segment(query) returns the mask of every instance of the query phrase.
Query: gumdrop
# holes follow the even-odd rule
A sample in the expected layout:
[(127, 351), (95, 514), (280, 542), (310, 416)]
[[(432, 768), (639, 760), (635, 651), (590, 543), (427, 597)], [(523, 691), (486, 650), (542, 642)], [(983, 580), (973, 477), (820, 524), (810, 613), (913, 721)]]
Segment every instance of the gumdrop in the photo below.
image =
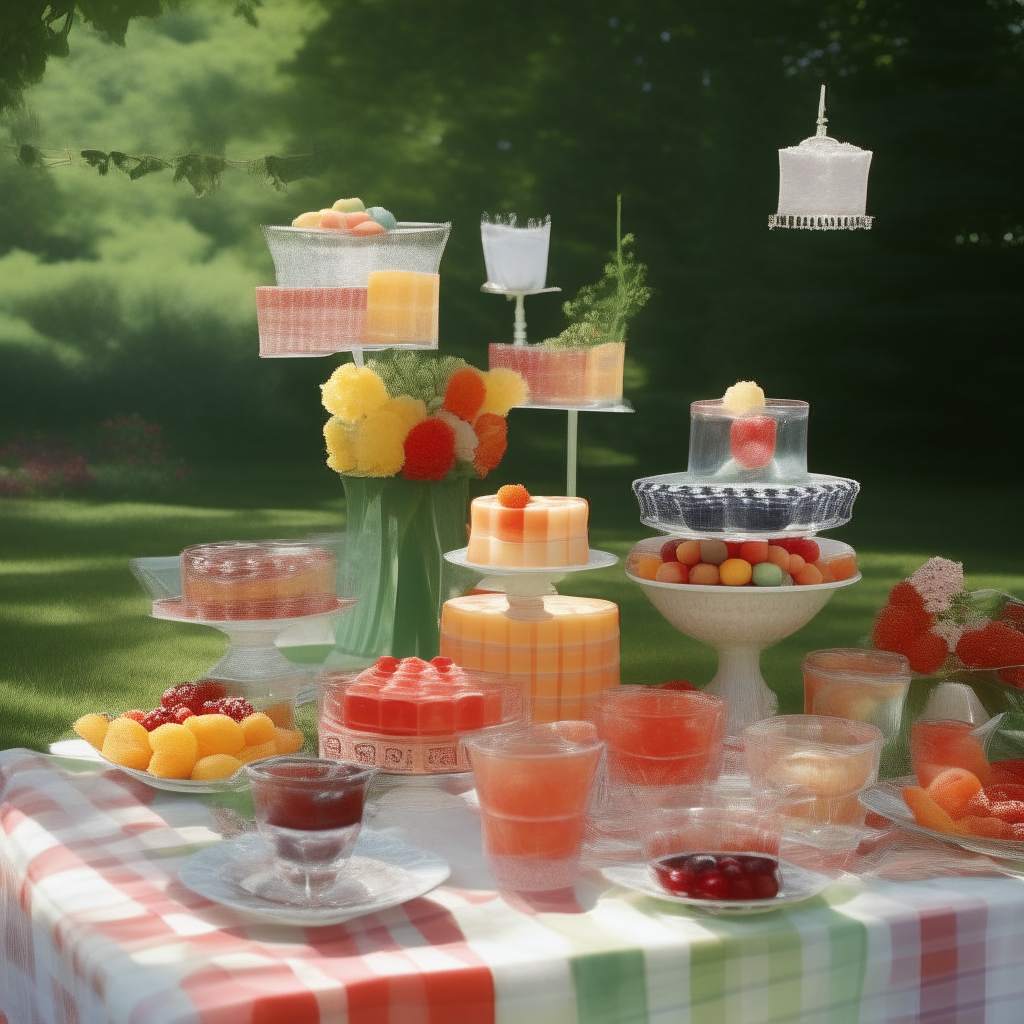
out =
[(926, 791), (929, 797), (955, 821), (967, 814), (970, 801), (976, 794), (982, 791), (982, 784), (974, 774), (964, 769), (952, 767), (943, 771), (932, 780)]
[(817, 561), (820, 556), (820, 549), (818, 543), (812, 539), (808, 538), (796, 538), (788, 550), (792, 553), (798, 554), (804, 559), (805, 563), (812, 563)]
[(752, 581), (752, 566), (746, 561), (740, 558), (728, 558), (719, 566), (720, 580), (723, 585), (730, 586), (744, 586)]
[(122, 716), (109, 724), (102, 747), (102, 755), (112, 762), (121, 766), (145, 771), (148, 766), (152, 753), (149, 741), (149, 734), (142, 724), (132, 719)]
[(357, 212), (364, 212), (366, 209), (361, 199), (355, 197), (336, 200), (332, 205), (333, 210), (346, 213)]
[(719, 567), (713, 564), (699, 563), (691, 568), (689, 574), (689, 583), (697, 585), (707, 585), (711, 586), (718, 585), (720, 581)]
[(1008, 824), (1024, 824), (1024, 801), (1018, 800), (1006, 800), (1000, 801), (990, 800), (990, 812), (992, 816)]
[(676, 561), (669, 561), (661, 564), (657, 569), (655, 575), (655, 580), (661, 582), (679, 584), (686, 584), (689, 580), (689, 568), (685, 565)]
[(302, 228), (314, 228), (319, 226), (320, 216), (320, 211), (310, 211), (298, 215), (291, 223), (291, 227)]
[(394, 215), (389, 211), (382, 207), (371, 207), (366, 209), (367, 214), (375, 221), (387, 230), (391, 230), (395, 229), (397, 225), (397, 221)]
[(732, 416), (741, 415), (752, 410), (765, 408), (766, 403), (763, 389), (753, 381), (740, 381), (727, 388), (722, 400), (722, 408), (725, 413)]
[(685, 680), (671, 680), (660, 685), (660, 689), (667, 690), (690, 691), (695, 691), (697, 687)]
[(740, 544), (739, 557), (754, 566), (768, 561), (768, 543), (763, 541), (750, 541)]
[(1004, 606), (1000, 615), (1001, 620), (1006, 621), (1020, 631), (1024, 631), (1024, 604), (1013, 601), (1008, 601)]
[(701, 558), (701, 562), (717, 566), (724, 562), (728, 557), (728, 550), (725, 543), (719, 540), (708, 540), (699, 542), (699, 547)]
[(229, 778), (242, 768), (242, 762), (235, 757), (224, 754), (212, 754), (197, 761), (191, 773), (191, 779), (197, 781), (211, 781)]
[(820, 585), (823, 581), (822, 574), (813, 564), (807, 563), (798, 571), (794, 575), (794, 582), (798, 585), (806, 586), (811, 585)]
[(663, 563), (659, 557), (641, 555), (635, 561), (632, 566), (632, 574), (642, 579), (655, 580), (660, 569)]
[(194, 716), (186, 720), (183, 726), (193, 732), (198, 743), (197, 760), (201, 760), (213, 754), (235, 754), (245, 746), (245, 737), (240, 724), (224, 714), (205, 714), (198, 716)]
[(183, 725), (175, 723), (162, 725), (148, 736), (151, 749), (155, 752), (171, 753), (185, 757), (190, 757), (194, 763), (197, 754), (198, 744), (195, 734)]
[(659, 554), (663, 562), (678, 561), (677, 554), (677, 550), (681, 542), (675, 539), (669, 539), (662, 544)]
[(846, 554), (829, 559), (827, 564), (835, 582), (839, 582), (854, 578), (858, 572), (855, 554)]
[(181, 705), (172, 710), (172, 714), (175, 722), (182, 724), (188, 718), (194, 715), (192, 709), (185, 705)]
[(903, 799), (914, 815), (916, 823), (922, 827), (947, 834), (961, 834), (958, 825), (945, 811), (941, 809), (921, 787), (914, 786), (903, 788), (901, 792)]
[(91, 713), (82, 716), (71, 726), (75, 732), (97, 750), (101, 750), (111, 721), (104, 714)]
[(351, 227), (351, 234), (363, 237), (385, 233), (386, 228), (381, 224), (371, 219), (360, 222)]
[(299, 751), (304, 744), (304, 737), (301, 731), (296, 729), (286, 729), (276, 728), (274, 742), (277, 754), (282, 755), (295, 753)]
[(262, 713), (255, 713), (248, 716), (240, 722), (247, 746), (255, 746), (274, 742), (275, 724), (270, 717)]
[(692, 568), (695, 565), (702, 561), (700, 543), (698, 540), (687, 540), (677, 544), (675, 557), (677, 561)]
[(767, 562), (778, 566), (784, 572), (788, 572), (790, 561), (790, 553), (778, 545), (770, 544), (767, 553)]
[(781, 586), (783, 581), (783, 571), (777, 564), (767, 561), (754, 566), (752, 572), (752, 581), (755, 586), (766, 587), (764, 586), (772, 587)]
[(1020, 689), (1024, 689), (1024, 667), (1020, 666), (1001, 668), (998, 673), (1001, 681), (1006, 684)]
[(836, 581), (834, 576), (827, 562), (823, 559), (819, 559), (813, 563), (814, 567), (818, 570), (821, 576), (822, 583), (831, 583)]
[(195, 763), (195, 755), (177, 751), (157, 751), (153, 753), (147, 769), (153, 775), (161, 778), (190, 779)]

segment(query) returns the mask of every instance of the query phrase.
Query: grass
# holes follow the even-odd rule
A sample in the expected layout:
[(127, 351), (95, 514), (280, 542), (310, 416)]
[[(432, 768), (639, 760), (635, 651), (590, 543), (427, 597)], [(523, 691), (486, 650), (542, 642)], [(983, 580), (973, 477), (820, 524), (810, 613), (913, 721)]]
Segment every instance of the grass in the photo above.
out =
[[(188, 544), (211, 540), (298, 536), (342, 527), (345, 501), (333, 475), (301, 466), (198, 471), (196, 480), (172, 498), (147, 501), (102, 501), (85, 497), (0, 501), (0, 749), (16, 746), (43, 749), (85, 711), (152, 707), (167, 685), (201, 675), (224, 651), (224, 637), (213, 630), (150, 619), (148, 599), (129, 572), (130, 557), (173, 554)], [(864, 580), (840, 592), (809, 625), (762, 656), (762, 673), (779, 695), (782, 711), (798, 710), (802, 700), (800, 659), (808, 649), (862, 645), (888, 589), (934, 553), (964, 561), (970, 587), (994, 587), (1024, 597), (1024, 552), (1017, 541), (1022, 492), (875, 482), (865, 483), (854, 521), (836, 535), (856, 545)], [(608, 598), (620, 604), (622, 682), (658, 682), (677, 677), (706, 683), (715, 671), (714, 652), (676, 632), (650, 607), (642, 593), (624, 577), (620, 566), (570, 577), (560, 586), (561, 592)], [(624, 557), (633, 543), (648, 532), (638, 523), (626, 476), (618, 469), (583, 473), (593, 507), (592, 544)]]

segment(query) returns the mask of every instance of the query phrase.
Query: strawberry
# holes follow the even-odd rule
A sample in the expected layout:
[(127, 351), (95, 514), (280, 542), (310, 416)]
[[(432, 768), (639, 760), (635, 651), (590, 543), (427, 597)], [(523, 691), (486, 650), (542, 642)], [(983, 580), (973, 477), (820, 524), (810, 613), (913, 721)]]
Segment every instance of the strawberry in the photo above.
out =
[(146, 730), (151, 732), (160, 726), (175, 721), (171, 711), (165, 707), (161, 706), (147, 713), (141, 721), (141, 723)]
[(171, 711), (175, 722), (183, 724), (186, 719), (194, 716), (194, 712), (188, 706), (183, 704), (178, 706)]
[(929, 675), (939, 670), (946, 660), (948, 652), (947, 645), (943, 639), (930, 632), (926, 632), (910, 646), (906, 653), (912, 671), (925, 675)]
[(991, 815), (1010, 825), (1024, 825), (1024, 801), (1018, 800), (1006, 800), (1004, 801), (990, 801)]
[(190, 705), (195, 696), (196, 688), (194, 684), (187, 682), (169, 687), (162, 696), (161, 705), (165, 708), (172, 710), (182, 704)]
[(209, 701), (204, 704), (202, 714), (224, 714), (239, 723), (245, 718), (254, 713), (254, 708), (248, 700), (240, 697), (225, 697), (215, 701)]
[(964, 633), (957, 644), (956, 653), (967, 666), (973, 668), (995, 668), (1003, 666), (1015, 666), (1024, 664), (1024, 636), (1003, 621), (991, 621), (981, 629)]
[(129, 718), (141, 724), (147, 713), (141, 710), (135, 709), (124, 713), (121, 717)]
[(873, 643), (877, 649), (908, 655), (911, 648), (928, 630), (934, 618), (920, 607), (902, 604), (887, 604), (878, 615), (872, 634)]
[(733, 420), (730, 430), (730, 445), (732, 458), (744, 469), (761, 469), (768, 466), (775, 454), (776, 436), (776, 422), (770, 416), (740, 416)]
[(888, 601), (889, 605), (907, 605), (923, 610), (923, 598), (913, 585), (905, 580), (893, 586), (889, 594)]

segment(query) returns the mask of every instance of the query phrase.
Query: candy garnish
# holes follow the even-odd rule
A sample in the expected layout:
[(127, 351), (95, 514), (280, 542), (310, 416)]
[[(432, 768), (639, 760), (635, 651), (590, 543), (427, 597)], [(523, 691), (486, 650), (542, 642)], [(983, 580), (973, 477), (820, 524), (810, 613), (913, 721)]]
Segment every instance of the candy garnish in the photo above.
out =
[(503, 508), (516, 509), (525, 508), (532, 498), (524, 485), (519, 484), (503, 485), (498, 491), (496, 495), (498, 502)]
[(763, 389), (753, 381), (740, 381), (727, 389), (722, 400), (722, 410), (730, 415), (738, 416), (754, 410), (765, 408), (766, 403)]

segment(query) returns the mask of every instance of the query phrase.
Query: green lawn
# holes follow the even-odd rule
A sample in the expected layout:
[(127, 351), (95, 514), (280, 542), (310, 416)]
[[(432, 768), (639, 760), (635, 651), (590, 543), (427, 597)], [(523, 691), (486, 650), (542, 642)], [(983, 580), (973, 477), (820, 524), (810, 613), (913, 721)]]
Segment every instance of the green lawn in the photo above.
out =
[[(257, 469), (203, 472), (174, 499), (126, 502), (81, 498), (0, 500), (0, 749), (15, 746), (44, 748), (84, 711), (152, 706), (167, 685), (200, 675), (223, 652), (224, 638), (213, 630), (149, 619), (148, 599), (129, 572), (130, 557), (174, 554), (187, 544), (218, 539), (284, 537), (340, 528), (345, 518), (341, 487), (328, 473), (297, 467)], [(864, 580), (843, 591), (807, 627), (763, 656), (762, 673), (779, 694), (783, 711), (797, 710), (801, 700), (800, 658), (808, 649), (862, 645), (888, 588), (934, 553), (964, 561), (971, 587), (992, 586), (1024, 597), (1024, 554), (1017, 536), (1022, 493), (876, 483), (865, 486), (852, 523), (838, 534), (857, 547)], [(706, 683), (715, 671), (712, 651), (676, 633), (647, 603), (642, 593), (624, 577), (620, 566), (568, 578), (560, 590), (616, 600), (622, 615), (622, 681), (659, 682), (673, 677)], [(581, 480), (594, 509), (592, 544), (623, 556), (646, 531), (639, 523), (626, 477), (592, 473)]]

